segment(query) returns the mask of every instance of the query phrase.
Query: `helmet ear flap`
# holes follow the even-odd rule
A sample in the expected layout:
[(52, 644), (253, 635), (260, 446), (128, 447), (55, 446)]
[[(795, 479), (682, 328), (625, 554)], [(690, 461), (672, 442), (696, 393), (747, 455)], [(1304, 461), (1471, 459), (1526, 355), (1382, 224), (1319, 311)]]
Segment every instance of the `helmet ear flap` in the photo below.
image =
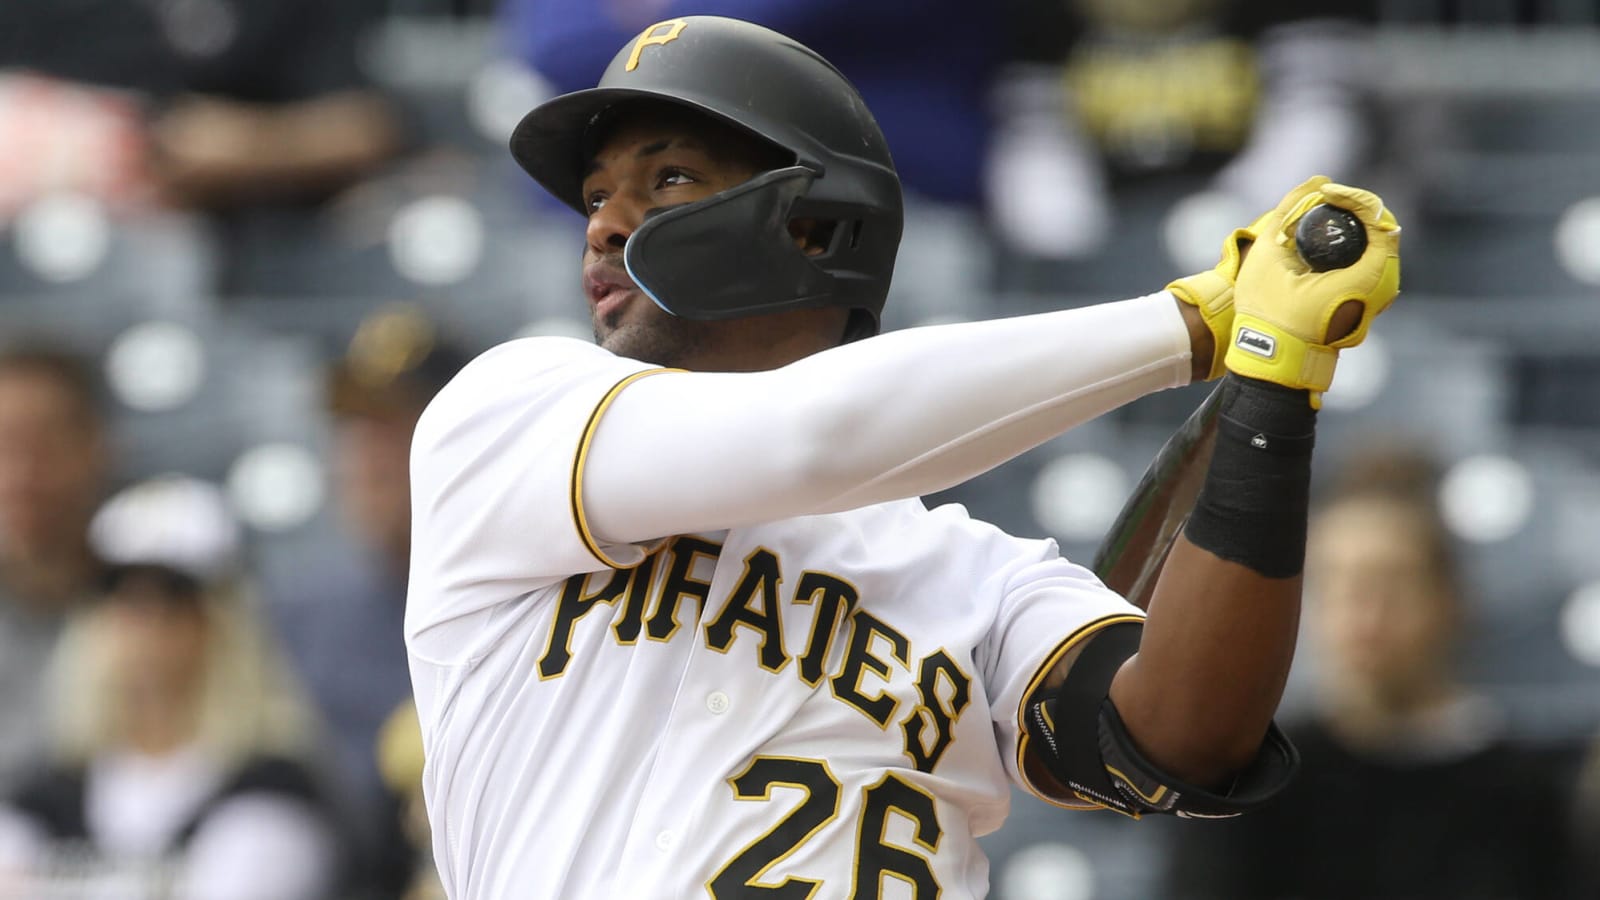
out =
[(817, 176), (810, 168), (795, 166), (760, 174), (749, 181), (696, 202), (654, 211), (630, 236), (624, 249), (624, 262), (633, 281), (662, 309), (681, 318), (710, 321), (768, 312), (833, 305), (834, 277), (812, 262), (789, 233), (790, 214), (797, 199), (803, 196)]
[(861, 307), (854, 307), (850, 309), (845, 332), (842, 338), (842, 343), (848, 343), (876, 336), (880, 332), (881, 324), (877, 316), (869, 310)]

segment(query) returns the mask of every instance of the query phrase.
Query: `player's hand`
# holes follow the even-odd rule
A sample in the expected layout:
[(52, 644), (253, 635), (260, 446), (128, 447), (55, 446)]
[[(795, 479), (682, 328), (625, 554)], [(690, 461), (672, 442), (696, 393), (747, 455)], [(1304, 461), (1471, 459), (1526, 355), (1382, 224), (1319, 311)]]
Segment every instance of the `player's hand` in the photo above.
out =
[[(1331, 384), (1339, 350), (1362, 343), (1373, 319), (1390, 305), (1399, 289), (1399, 224), (1376, 194), (1316, 176), (1288, 193), (1278, 206), (1251, 226), (1256, 240), (1239, 267), (1235, 282), (1232, 334), (1225, 353), (1225, 368), (1237, 374), (1309, 391), (1311, 406), (1320, 407), (1321, 395)], [(1368, 244), (1361, 257), (1348, 267), (1315, 273), (1299, 255), (1294, 242), (1295, 225), (1307, 211), (1324, 202), (1348, 210), (1360, 220), (1367, 231)]]
[(1235, 229), (1223, 242), (1221, 260), (1213, 269), (1174, 280), (1165, 287), (1180, 301), (1196, 308), (1212, 334), (1214, 350), (1206, 380), (1215, 380), (1226, 371), (1224, 361), (1233, 336), (1234, 292), (1244, 252), (1260, 234), (1258, 229), (1272, 213), (1268, 213), (1246, 228)]

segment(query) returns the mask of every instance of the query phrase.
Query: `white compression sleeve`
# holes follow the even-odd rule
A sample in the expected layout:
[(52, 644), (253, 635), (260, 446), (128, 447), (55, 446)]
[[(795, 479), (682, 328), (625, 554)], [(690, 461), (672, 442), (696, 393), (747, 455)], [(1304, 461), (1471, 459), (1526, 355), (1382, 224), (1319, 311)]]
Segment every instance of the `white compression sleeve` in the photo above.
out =
[(585, 469), (582, 500), (592, 532), (604, 542), (637, 543), (675, 534), (725, 529), (796, 516), (831, 512), (940, 491), (973, 477), (1073, 427), (1143, 395), (1190, 381), (1190, 337), (1174, 297), (1161, 292), (1140, 298), (1045, 314), (899, 331), (817, 354), (777, 370), (742, 374), (675, 373), (640, 379), (620, 392), (596, 427)]

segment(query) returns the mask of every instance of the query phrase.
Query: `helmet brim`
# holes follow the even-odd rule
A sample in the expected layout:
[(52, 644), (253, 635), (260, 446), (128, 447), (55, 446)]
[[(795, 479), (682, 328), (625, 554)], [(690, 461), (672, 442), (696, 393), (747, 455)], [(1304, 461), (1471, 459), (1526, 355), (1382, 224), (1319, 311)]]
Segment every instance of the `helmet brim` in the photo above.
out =
[(582, 192), (586, 155), (595, 149), (590, 145), (592, 130), (607, 110), (625, 102), (647, 100), (690, 109), (759, 139), (770, 140), (745, 124), (729, 118), (713, 108), (673, 94), (637, 88), (592, 88), (558, 96), (536, 107), (524, 116), (513, 131), (510, 140), (511, 154), (521, 167), (552, 195), (581, 214), (588, 215)]

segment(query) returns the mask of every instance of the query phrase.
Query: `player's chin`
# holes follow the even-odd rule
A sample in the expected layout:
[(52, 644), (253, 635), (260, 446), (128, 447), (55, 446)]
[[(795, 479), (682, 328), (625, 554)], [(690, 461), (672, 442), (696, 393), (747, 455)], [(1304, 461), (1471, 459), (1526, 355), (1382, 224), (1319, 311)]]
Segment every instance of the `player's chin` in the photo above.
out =
[(617, 333), (627, 328), (630, 324), (625, 321), (625, 308), (608, 310), (604, 313), (591, 313), (591, 323), (595, 342), (606, 349), (611, 349), (616, 352), (611, 345), (616, 338)]
[(597, 338), (601, 347), (617, 355), (664, 367), (687, 368), (704, 351), (706, 336), (696, 323), (662, 314), (624, 321), (608, 329), (601, 322), (596, 325)]

